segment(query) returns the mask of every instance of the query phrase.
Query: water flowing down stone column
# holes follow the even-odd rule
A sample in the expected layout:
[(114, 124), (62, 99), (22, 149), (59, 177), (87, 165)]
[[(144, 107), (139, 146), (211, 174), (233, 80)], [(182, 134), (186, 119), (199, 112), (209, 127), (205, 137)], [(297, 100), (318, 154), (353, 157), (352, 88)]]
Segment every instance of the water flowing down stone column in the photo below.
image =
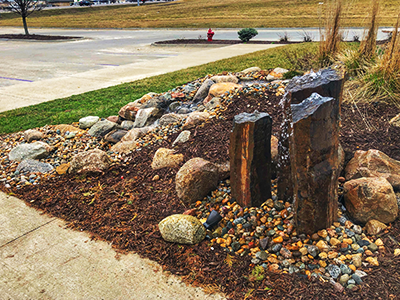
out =
[(241, 206), (259, 206), (268, 199), (271, 198), (271, 142), (272, 118), (266, 113), (259, 113), (257, 111), (251, 114), (247, 113), (242, 113), (234, 117), (233, 129), (230, 139), (230, 176), (232, 195)]
[(337, 192), (338, 176), (338, 158), (339, 136), (338, 106), (334, 98), (323, 97), (315, 93), (299, 104), (291, 104), (293, 127), (293, 134), (289, 139), (292, 146), (290, 150), (291, 164), (294, 198), (295, 219), (298, 233), (311, 234), (323, 228), (329, 228), (336, 219), (338, 204)]
[(286, 88), (286, 93), (281, 103), (283, 108), (283, 120), (280, 133), (278, 145), (278, 165), (277, 169), (278, 187), (278, 198), (289, 202), (293, 202), (293, 182), (291, 178), (291, 173), (289, 149), (289, 138), (292, 134), (292, 115), (290, 105), (300, 103), (307, 98), (311, 96), (312, 93), (316, 92), (324, 97), (331, 97), (335, 99), (335, 104), (339, 115), (337, 120), (340, 124), (340, 110), (342, 98), (342, 89), (344, 82), (344, 74), (340, 74), (339, 71), (329, 68), (320, 70), (316, 73), (311, 71), (310, 73), (303, 76), (293, 78)]

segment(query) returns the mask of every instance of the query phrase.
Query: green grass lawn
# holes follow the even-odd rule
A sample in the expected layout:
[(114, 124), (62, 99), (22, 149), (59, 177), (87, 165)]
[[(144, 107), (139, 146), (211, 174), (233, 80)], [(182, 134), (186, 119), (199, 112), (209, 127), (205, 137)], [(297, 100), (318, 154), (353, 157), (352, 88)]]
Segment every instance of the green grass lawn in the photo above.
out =
[[(187, 0), (179, 0), (175, 2), (143, 5), (139, 7), (135, 4), (129, 5), (117, 5), (101, 7), (88, 7), (65, 9), (46, 10), (35, 13), (28, 18), (28, 26), (37, 27), (97, 28), (227, 28), (264, 27), (268, 28), (277, 27), (318, 27), (321, 22), (321, 17), (325, 16), (331, 0), (325, 0), (323, 5), (320, 0)], [(369, 14), (371, 10), (371, 0), (349, 0), (344, 2), (344, 16), (343, 25), (357, 27), (363, 26), (367, 23)], [(400, 10), (400, 4), (398, 0), (381, 0), (379, 24), (383, 26), (393, 26)], [(22, 26), (22, 22), (19, 16), (14, 14), (4, 13), (0, 15), (0, 26)]]
[(116, 115), (121, 107), (128, 103), (137, 99), (149, 92), (161, 93), (209, 74), (216, 74), (223, 71), (240, 71), (248, 67), (257, 66), (263, 69), (268, 69), (277, 67), (292, 68), (293, 64), (289, 62), (286, 56), (288, 52), (305, 53), (316, 53), (317, 49), (317, 43), (308, 43), (306, 44), (296, 44), (280, 47), (223, 60), (166, 74), (140, 80), (130, 83), (120, 85), (52, 101), (0, 113), (0, 134), (4, 134), (37, 127), (43, 126), (47, 124), (57, 124), (77, 122), (82, 117), (90, 115), (96, 115), (102, 117), (107, 117), (111, 115)]

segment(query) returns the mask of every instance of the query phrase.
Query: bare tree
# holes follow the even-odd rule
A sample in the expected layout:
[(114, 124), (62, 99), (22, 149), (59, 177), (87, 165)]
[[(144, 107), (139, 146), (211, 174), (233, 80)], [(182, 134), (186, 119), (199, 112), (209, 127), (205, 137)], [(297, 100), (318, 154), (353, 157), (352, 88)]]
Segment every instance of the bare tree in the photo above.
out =
[(5, 4), (8, 5), (8, 9), (13, 12), (19, 14), (22, 18), (24, 29), (26, 35), (30, 35), (29, 34), (26, 18), (35, 11), (38, 11), (42, 9), (46, 6), (46, 1), (40, 0), (4, 0)]

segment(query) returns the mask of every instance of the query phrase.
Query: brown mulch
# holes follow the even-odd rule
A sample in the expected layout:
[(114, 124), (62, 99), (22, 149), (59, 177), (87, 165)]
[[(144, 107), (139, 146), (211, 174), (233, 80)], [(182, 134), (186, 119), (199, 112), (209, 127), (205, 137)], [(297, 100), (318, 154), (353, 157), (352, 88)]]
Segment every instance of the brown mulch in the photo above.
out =
[(28, 35), (22, 34), (2, 34), (4, 35), (0, 35), (0, 39), (22, 40), (33, 40), (48, 41), (67, 40), (77, 39), (81, 39), (81, 37), (60, 36), (46, 35), (40, 35), (32, 34)]
[[(251, 281), (247, 278), (253, 268), (249, 257), (243, 258), (231, 257), (217, 246), (212, 251), (206, 240), (195, 246), (179, 245), (166, 242), (162, 239), (157, 226), (158, 222), (172, 214), (185, 212), (186, 208), (178, 198), (175, 191), (175, 175), (179, 168), (167, 168), (153, 171), (150, 166), (155, 150), (160, 147), (170, 147), (177, 134), (159, 143), (154, 147), (148, 147), (132, 153), (128, 162), (113, 166), (102, 176), (67, 175), (49, 180), (39, 187), (30, 186), (12, 191), (29, 205), (42, 210), (46, 213), (66, 220), (71, 228), (86, 230), (92, 234), (94, 239), (101, 239), (111, 242), (114, 248), (120, 251), (132, 251), (158, 262), (168, 271), (181, 276), (185, 282), (205, 287), (206, 291), (221, 291), (232, 299), (261, 299), (400, 299), (400, 257), (395, 258), (392, 254), (395, 248), (399, 248), (400, 234), (400, 221), (396, 221), (389, 232), (382, 236), (387, 250), (381, 254), (379, 267), (362, 269), (369, 274), (364, 280), (364, 284), (357, 287), (355, 291), (336, 292), (330, 284), (315, 280), (309, 280), (296, 275), (265, 273), (265, 279), (258, 281)], [(192, 131), (193, 136), (189, 142), (179, 147), (179, 152), (185, 154), (185, 160), (199, 156), (215, 162), (222, 162), (228, 160), (229, 134), (232, 127), (233, 116), (241, 112), (252, 112), (256, 109), (270, 114), (273, 118), (273, 134), (277, 134), (281, 122), (280, 97), (268, 93), (268, 98), (257, 98), (251, 96), (236, 98), (224, 113), (226, 120), (213, 119)], [(381, 150), (393, 158), (400, 159), (400, 154), (396, 148), (400, 141), (400, 129), (390, 128), (387, 121), (398, 112), (396, 108), (387, 104), (379, 104), (374, 107), (359, 105), (356, 111), (351, 105), (342, 104), (342, 130), (341, 143), (349, 157), (356, 150), (373, 148)], [(367, 129), (359, 111), (368, 113), (368, 120), (376, 128), (371, 131)], [(160, 180), (152, 181), (154, 175), (159, 175)]]
[[(237, 44), (243, 44), (243, 42), (239, 40), (215, 40), (209, 41), (205, 39), (177, 39), (173, 40), (169, 40), (156, 42), (153, 44), (157, 45), (168, 44), (206, 44), (210, 45), (215, 44), (232, 44), (230, 45)], [(246, 44), (291, 44), (300, 43), (302, 42), (288, 41), (253, 41), (249, 40)]]

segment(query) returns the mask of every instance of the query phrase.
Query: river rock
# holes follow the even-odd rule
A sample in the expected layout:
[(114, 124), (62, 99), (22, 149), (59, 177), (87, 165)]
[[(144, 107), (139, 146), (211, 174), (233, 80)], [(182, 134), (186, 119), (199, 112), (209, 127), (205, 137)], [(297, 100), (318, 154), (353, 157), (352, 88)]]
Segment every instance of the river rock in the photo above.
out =
[(175, 214), (165, 218), (158, 225), (159, 229), (164, 240), (175, 243), (184, 244), (196, 244), (200, 242), (205, 238), (206, 234), (205, 228), (202, 224), (196, 217), (188, 215), (179, 214)]
[(210, 88), (215, 82), (210, 79), (206, 79), (208, 80), (205, 80), (199, 89), (196, 93), (193, 99), (194, 104), (195, 103), (202, 102), (207, 96), (209, 92)]
[(163, 126), (170, 124), (176, 123), (183, 119), (183, 118), (187, 117), (187, 116), (183, 114), (179, 114), (172, 113), (168, 114), (162, 115), (160, 119), (159, 118), (159, 123), (162, 127)]
[(39, 141), (36, 142), (28, 144), (21, 144), (12, 149), (9, 154), (9, 158), (10, 160), (21, 161), (25, 159), (37, 159), (44, 158), (48, 156), (50, 151), (51, 151), (51, 147), (47, 144), (43, 142)]
[(18, 166), (16, 170), (17, 171), (22, 174), (23, 173), (46, 173), (51, 171), (54, 169), (53, 166), (47, 163), (40, 162), (36, 160), (30, 159), (24, 159)]
[(118, 125), (115, 123), (104, 119), (99, 121), (95, 124), (89, 129), (88, 134), (95, 137), (103, 137), (115, 128)]
[(398, 214), (398, 207), (396, 197), (392, 187), (386, 179), (382, 177), (369, 177), (367, 178), (361, 178), (348, 181), (344, 184), (344, 197), (345, 205), (349, 213), (356, 221), (364, 224), (373, 219), (382, 222), (386, 224), (394, 221)]
[(208, 193), (216, 188), (218, 184), (220, 176), (218, 166), (201, 158), (193, 158), (185, 163), (178, 172), (176, 176), (176, 189), (178, 197), (185, 203), (190, 204), (203, 199)]
[(371, 219), (371, 220), (368, 221), (365, 226), (364, 229), (369, 235), (377, 235), (386, 229), (387, 227), (384, 223), (380, 222), (381, 221)]
[(204, 122), (209, 118), (210, 114), (206, 112), (197, 112), (197, 111), (189, 114), (184, 125), (183, 124), (183, 129), (189, 129), (195, 127), (195, 126)]
[(32, 141), (36, 140), (40, 140), (44, 138), (44, 133), (37, 130), (35, 130), (29, 129), (24, 132), (24, 138), (29, 144)]
[(69, 173), (76, 173), (97, 172), (102, 172), (109, 168), (111, 164), (111, 160), (104, 151), (98, 149), (94, 149), (76, 154), (72, 159), (70, 163), (70, 166), (68, 170)]
[(147, 126), (152, 124), (153, 123), (162, 115), (162, 111), (159, 108), (155, 107), (149, 107), (151, 108), (147, 108), (141, 109), (137, 112), (134, 124), (134, 128), (141, 128), (147, 125)]
[(97, 123), (100, 119), (98, 116), (89, 116), (79, 119), (79, 128), (84, 129), (90, 128), (92, 126)]
[(345, 170), (346, 176), (346, 180), (356, 179), (363, 177), (381, 177), (386, 178), (393, 187), (394, 190), (400, 190), (400, 161), (395, 160), (391, 158), (379, 150), (372, 150), (364, 151), (360, 150), (356, 151), (354, 156), (347, 165)]
[(151, 166), (154, 170), (168, 167), (173, 168), (178, 166), (183, 162), (184, 158), (183, 154), (175, 154), (175, 150), (168, 149), (164, 148), (160, 148), (155, 152)]
[(189, 140), (191, 133), (190, 131), (186, 130), (185, 130), (181, 132), (175, 140), (172, 145), (173, 146), (175, 146), (177, 144), (181, 144), (187, 142)]
[(219, 75), (209, 78), (212, 80), (216, 83), (227, 82), (236, 83), (236, 85), (239, 81), (239, 80), (236, 76), (232, 75), (224, 75), (220, 76)]

